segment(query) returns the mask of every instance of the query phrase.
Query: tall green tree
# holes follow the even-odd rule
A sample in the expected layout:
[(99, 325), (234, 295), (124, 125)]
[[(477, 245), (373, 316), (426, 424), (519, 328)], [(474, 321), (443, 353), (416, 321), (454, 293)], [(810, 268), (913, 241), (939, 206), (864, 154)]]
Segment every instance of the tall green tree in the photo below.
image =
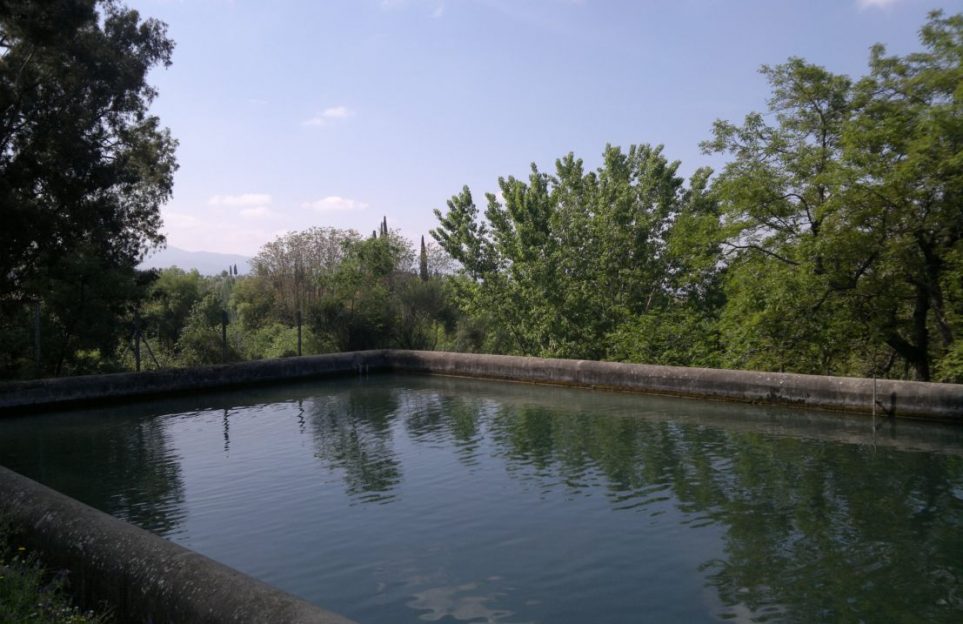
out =
[(455, 281), (463, 308), (474, 317), (484, 319), (490, 330), (486, 349), (546, 356), (604, 358), (610, 354), (610, 336), (628, 320), (656, 311), (678, 296), (671, 283), (671, 262), (665, 237), (688, 200), (704, 193), (690, 193), (676, 172), (680, 163), (667, 161), (660, 148), (642, 145), (623, 150), (609, 145), (603, 155), (603, 166), (586, 172), (582, 161), (570, 154), (556, 162), (554, 176), (540, 171), (534, 164), (526, 182), (512, 177), (499, 179), (500, 197), (490, 194), (483, 220), (468, 189), (449, 200), (447, 212), (435, 211), (440, 224), (431, 234), (461, 266), (463, 279)]
[(863, 263), (869, 266), (854, 285), (861, 312), (879, 337), (924, 380), (938, 375), (941, 379), (963, 381), (963, 368), (950, 362), (963, 353), (963, 261), (963, 44), (963, 13), (948, 17), (934, 11), (919, 33), (924, 50), (901, 57), (888, 55), (881, 44), (872, 49), (869, 74), (855, 85), (855, 115), (844, 136), (848, 210), (844, 226), (853, 231), (874, 231), (876, 238), (864, 237)]
[(607, 357), (614, 360), (669, 365), (716, 367), (721, 366), (723, 350), (719, 333), (719, 318), (726, 302), (723, 284), (726, 268), (721, 259), (721, 223), (718, 203), (708, 189), (711, 169), (703, 168), (695, 172), (665, 235), (663, 294), (645, 309), (620, 323), (609, 335)]
[(852, 350), (853, 327), (850, 312), (837, 295), (839, 272), (829, 270), (839, 264), (832, 250), (844, 246), (848, 233), (838, 228), (838, 214), (844, 206), (840, 198), (842, 134), (852, 111), (852, 81), (795, 58), (783, 65), (761, 69), (773, 88), (769, 105), (773, 123), (757, 112), (748, 115), (741, 126), (721, 121), (715, 123), (713, 139), (703, 144), (704, 150), (727, 153), (733, 157), (714, 182), (713, 190), (720, 201), (725, 226), (721, 231), (724, 255), (729, 265), (727, 280), (728, 302), (721, 325), (727, 350), (723, 364), (736, 367), (830, 373), (844, 372), (839, 356)]
[(408, 243), (395, 232), (387, 230), (386, 222), (381, 223), (382, 232), (378, 237), (361, 240), (351, 240), (344, 243), (344, 255), (339, 264), (320, 277), (318, 283), (323, 295), (308, 311), (309, 326), (316, 335), (323, 337), (338, 351), (393, 347), (393, 339), (399, 327), (398, 288), (403, 281), (419, 279), (411, 271), (414, 255)]
[[(72, 332), (69, 318), (83, 315), (117, 327), (117, 314), (131, 305), (132, 289), (95, 287), (109, 274), (121, 282), (135, 282), (134, 268), (148, 247), (163, 243), (159, 206), (170, 197), (175, 164), (175, 142), (148, 108), (157, 92), (145, 81), (151, 67), (169, 65), (173, 46), (163, 23), (142, 17), (118, 3), (89, 0), (60, 0), (53, 2), (0, 2), (0, 209), (4, 226), (0, 231), (0, 310), (5, 322), (14, 322), (24, 301), (43, 300), (46, 317), (56, 331), (69, 336), (68, 350), (93, 347), (83, 342), (93, 329), (82, 335)], [(54, 291), (68, 274), (83, 287), (76, 297), (64, 297), (65, 291)]]
[(717, 121), (714, 138), (703, 147), (733, 156), (712, 188), (721, 202), (725, 230), (723, 236), (729, 267), (727, 282), (728, 303), (722, 320), (727, 365), (838, 374), (890, 373), (901, 362), (917, 379), (931, 379), (935, 362), (951, 368), (959, 334), (960, 302), (955, 286), (963, 277), (958, 261), (963, 220), (960, 165), (963, 161), (963, 80), (963, 18), (933, 13), (920, 34), (925, 51), (902, 57), (887, 56), (882, 45), (873, 49), (869, 75), (856, 82), (798, 59), (762, 71), (772, 84), (771, 120), (751, 113), (741, 126)]
[(56, 2), (0, 2), (0, 196), (5, 226), (0, 234), (0, 292), (8, 294), (24, 288), (33, 276), (64, 261), (84, 245), (94, 247), (99, 255), (119, 264), (139, 262), (145, 246), (161, 243), (159, 206), (171, 195), (175, 141), (147, 109), (157, 93), (146, 81), (147, 72), (156, 65), (169, 66), (173, 43), (167, 38), (165, 25), (153, 19), (141, 20), (139, 14), (118, 4), (88, 0), (63, 0)]
[(325, 227), (314, 227), (303, 231), (289, 232), (264, 245), (251, 262), (252, 273), (261, 287), (269, 291), (273, 300), (274, 319), (291, 325), (295, 322), (298, 312), (304, 312), (318, 303), (324, 294), (324, 277), (336, 268), (344, 259), (348, 248), (361, 237), (354, 231)]
[(428, 254), (423, 235), (420, 242), (419, 265), (419, 276), (422, 281), (428, 281), (429, 277), (429, 267)]

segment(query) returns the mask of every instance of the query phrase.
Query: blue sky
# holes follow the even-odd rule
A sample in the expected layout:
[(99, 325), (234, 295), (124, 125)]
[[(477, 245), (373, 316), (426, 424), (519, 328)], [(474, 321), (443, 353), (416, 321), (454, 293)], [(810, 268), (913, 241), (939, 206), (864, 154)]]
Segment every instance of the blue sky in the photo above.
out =
[(382, 217), (412, 240), (436, 226), (432, 211), (467, 184), (483, 204), (483, 192), (496, 191), (498, 176), (526, 176), (530, 162), (551, 170), (555, 159), (571, 151), (595, 167), (606, 144), (660, 143), (686, 174), (703, 165), (720, 166), (719, 158), (702, 155), (698, 147), (717, 118), (736, 120), (765, 106), (769, 88), (757, 68), (798, 56), (853, 77), (864, 73), (870, 45), (880, 41), (897, 54), (919, 49), (917, 34), (929, 10), (963, 11), (963, 0), (446, 0), (272, 0), (130, 0), (129, 6), (166, 22), (176, 45), (172, 67), (152, 72), (151, 81), (161, 92), (152, 109), (180, 142), (174, 197), (163, 209), (168, 245), (194, 250), (255, 254), (260, 246), (284, 232), (318, 225), (373, 231)]

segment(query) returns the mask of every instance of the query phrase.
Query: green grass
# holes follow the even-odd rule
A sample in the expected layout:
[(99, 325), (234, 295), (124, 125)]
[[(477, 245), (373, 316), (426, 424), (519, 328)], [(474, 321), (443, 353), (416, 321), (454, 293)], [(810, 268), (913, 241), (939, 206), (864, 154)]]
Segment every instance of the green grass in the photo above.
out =
[(107, 624), (110, 620), (105, 616), (82, 611), (73, 605), (64, 591), (62, 574), (52, 574), (44, 568), (38, 558), (24, 547), (10, 542), (7, 531), (0, 525), (0, 624)]

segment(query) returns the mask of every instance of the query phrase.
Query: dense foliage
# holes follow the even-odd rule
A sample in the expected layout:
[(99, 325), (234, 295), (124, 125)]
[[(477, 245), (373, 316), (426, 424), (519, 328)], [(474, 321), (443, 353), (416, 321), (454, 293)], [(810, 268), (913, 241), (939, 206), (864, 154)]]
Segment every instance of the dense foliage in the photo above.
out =
[(741, 126), (719, 121), (704, 148), (733, 156), (714, 184), (726, 227), (727, 303), (721, 325), (727, 344), (725, 365), (768, 369), (777, 368), (849, 374), (893, 373), (923, 378), (959, 379), (963, 301), (960, 297), (963, 242), (963, 15), (946, 18), (934, 13), (920, 35), (926, 51), (902, 57), (887, 56), (881, 45), (872, 50), (869, 75), (855, 82), (795, 58), (778, 67), (763, 69), (773, 88), (769, 117), (749, 115)]
[(678, 163), (669, 163), (658, 148), (632, 145), (626, 153), (615, 147), (606, 148), (603, 167), (586, 173), (582, 162), (570, 154), (557, 162), (554, 176), (540, 172), (534, 165), (527, 182), (513, 178), (500, 179), (501, 198), (489, 193), (483, 222), (468, 188), (449, 202), (447, 213), (436, 212), (441, 225), (431, 233), (463, 268), (463, 279), (455, 281), (458, 299), (468, 314), (480, 320), (487, 330), (481, 348), (488, 350), (562, 357), (603, 358), (630, 342), (639, 353), (650, 352), (657, 358), (690, 362), (714, 356), (696, 353), (696, 344), (657, 345), (667, 336), (629, 330), (629, 326), (651, 325), (683, 325), (682, 333), (700, 342), (712, 339), (708, 336), (690, 336), (702, 320), (687, 316), (689, 311), (712, 315), (716, 299), (715, 267), (705, 267), (699, 284), (691, 283), (696, 257), (705, 250), (696, 245), (691, 249), (670, 243), (676, 236), (681, 240), (717, 209), (706, 193), (707, 171), (699, 171), (687, 187), (676, 174)]
[[(226, 269), (220, 276), (208, 277), (174, 268), (159, 271), (142, 305), (139, 321), (143, 367), (211, 364), (229, 361), (298, 355), (298, 329), (300, 324), (302, 354), (386, 347), (429, 349), (440, 347), (454, 328), (457, 313), (447, 292), (447, 266), (435, 246), (427, 245), (419, 261), (409, 243), (384, 224), (380, 234), (364, 239), (354, 231), (323, 228), (288, 233), (265, 245), (251, 263), (252, 273), (241, 277)], [(128, 344), (120, 365), (133, 367), (134, 343)]]
[(533, 169), (528, 181), (499, 179), (501, 197), (490, 194), (482, 216), (467, 188), (451, 199), (433, 236), (463, 266), (457, 292), (462, 309), (484, 327), (484, 349), (548, 356), (625, 359), (646, 362), (849, 375), (882, 375), (963, 382), (963, 86), (963, 15), (945, 17), (937, 11), (921, 31), (924, 52), (889, 57), (881, 45), (872, 50), (869, 75), (855, 81), (797, 59), (762, 70), (773, 88), (768, 114), (750, 113), (741, 125), (719, 120), (703, 149), (731, 157), (717, 177), (701, 169), (686, 186), (658, 148), (632, 145), (627, 152), (607, 147), (601, 168), (588, 174), (571, 154), (557, 162), (554, 176)]
[(169, 64), (173, 43), (166, 37), (164, 25), (112, 2), (89, 0), (62, 0), (55, 2), (20, 2), (0, 1), (0, 206), (3, 226), (0, 230), (0, 319), (7, 330), (0, 337), (0, 370), (9, 375), (23, 369), (33, 359), (35, 346), (30, 336), (32, 302), (42, 310), (44, 367), (34, 372), (59, 374), (85, 368), (84, 359), (95, 352), (98, 359), (112, 355), (118, 341), (116, 320), (130, 310), (143, 293), (144, 281), (134, 271), (147, 246), (161, 243), (159, 206), (171, 195), (175, 143), (147, 109), (156, 92), (144, 80), (151, 67)]

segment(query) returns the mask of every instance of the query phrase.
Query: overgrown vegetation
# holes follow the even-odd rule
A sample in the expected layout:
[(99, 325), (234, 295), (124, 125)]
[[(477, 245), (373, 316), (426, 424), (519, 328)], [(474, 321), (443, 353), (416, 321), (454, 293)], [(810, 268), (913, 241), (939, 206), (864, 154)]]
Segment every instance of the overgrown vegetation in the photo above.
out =
[[(591, 171), (571, 153), (559, 159), (550, 173), (533, 166), (527, 177), (498, 179), (499, 193), (487, 195), (482, 209), (467, 186), (436, 213), (435, 243), (415, 247), (382, 222), (372, 236), (322, 227), (286, 234), (261, 248), (247, 277), (232, 269), (214, 278), (181, 271), (137, 272), (133, 267), (145, 247), (160, 241), (158, 205), (170, 195), (174, 142), (144, 110), (155, 93), (142, 81), (146, 68), (168, 62), (171, 46), (162, 25), (111, 4), (86, 1), (0, 11), (0, 89), (7, 106), (0, 123), (6, 142), (0, 161), (5, 220), (0, 307), (0, 373), (4, 378), (132, 369), (138, 344), (146, 367), (192, 365), (297, 354), (308, 353), (387, 347), (473, 351), (671, 364), (963, 382), (963, 16), (934, 12), (921, 30), (922, 51), (896, 57), (875, 46), (866, 75), (855, 80), (797, 58), (763, 70), (772, 90), (767, 112), (750, 114), (740, 123), (718, 120), (702, 149), (729, 158), (720, 172), (700, 169), (687, 181), (678, 176), (679, 164), (654, 146), (606, 147), (600, 166)], [(70, 145), (52, 141), (45, 129), (74, 110), (64, 104), (87, 78), (128, 106), (106, 126), (82, 114)], [(123, 71), (86, 77), (84, 64), (105, 50), (128, 59)], [(102, 173), (89, 189), (64, 173), (79, 167)], [(85, 106), (102, 111), (106, 103), (83, 90)], [(33, 93), (61, 93), (65, 99), (21, 97)], [(88, 141), (110, 142), (112, 158)]]
[[(437, 272), (444, 269), (444, 257), (433, 263), (430, 257), (439, 255), (436, 247), (428, 246), (420, 263), (406, 241), (384, 224), (380, 233), (364, 240), (354, 231), (319, 228), (287, 234), (266, 245), (253, 260), (251, 275), (242, 276), (226, 271), (220, 276), (208, 277), (174, 268), (161, 271), (149, 288), (141, 310), (140, 327), (149, 347), (141, 352), (146, 367), (154, 367), (151, 352), (160, 366), (194, 365), (251, 359), (292, 356), (298, 353), (298, 321), (300, 317), (302, 354), (389, 347), (424, 349), (445, 347), (459, 316), (447, 291), (448, 276)], [(124, 350), (121, 366), (133, 366), (133, 348)]]
[(72, 604), (63, 589), (64, 576), (51, 573), (44, 569), (40, 561), (25, 548), (12, 545), (9, 541), (7, 527), (0, 525), (0, 624), (105, 624), (111, 620), (106, 616), (80, 610)]

